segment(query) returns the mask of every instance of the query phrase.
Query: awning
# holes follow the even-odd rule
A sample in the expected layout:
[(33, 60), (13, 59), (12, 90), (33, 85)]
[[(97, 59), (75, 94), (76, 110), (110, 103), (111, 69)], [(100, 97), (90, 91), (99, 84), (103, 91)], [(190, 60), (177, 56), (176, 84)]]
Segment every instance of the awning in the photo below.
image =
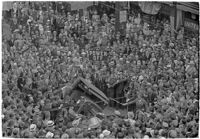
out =
[(93, 2), (87, 1), (83, 2), (79, 1), (75, 1), (73, 2), (69, 2), (71, 6), (71, 10), (77, 10), (82, 9), (86, 9), (90, 6), (93, 5)]
[(191, 13), (199, 15), (199, 9), (198, 5), (194, 7), (195, 6), (190, 6), (186, 3), (182, 2), (183, 3), (177, 3), (177, 9), (179, 9), (185, 11), (191, 12)]

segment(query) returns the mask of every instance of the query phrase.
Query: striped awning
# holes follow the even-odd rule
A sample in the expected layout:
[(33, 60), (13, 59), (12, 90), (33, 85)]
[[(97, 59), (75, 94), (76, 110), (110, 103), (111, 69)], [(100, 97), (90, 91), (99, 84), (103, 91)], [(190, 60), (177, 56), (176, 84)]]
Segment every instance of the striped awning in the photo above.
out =
[(199, 15), (199, 4), (196, 2), (180, 2), (178, 3), (177, 4), (177, 8), (181, 10), (191, 12), (191, 13)]
[(195, 10), (199, 10), (199, 6), (198, 2), (181, 2), (180, 4), (184, 5), (191, 8)]

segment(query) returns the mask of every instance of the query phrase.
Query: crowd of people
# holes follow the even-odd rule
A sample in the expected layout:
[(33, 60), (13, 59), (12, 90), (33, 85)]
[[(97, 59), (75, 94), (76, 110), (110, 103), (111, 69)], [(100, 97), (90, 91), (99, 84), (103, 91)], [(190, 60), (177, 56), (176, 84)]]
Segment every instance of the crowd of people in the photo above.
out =
[[(134, 15), (129, 15), (124, 36), (115, 27), (115, 16), (106, 14), (98, 15), (97, 10), (91, 10), (80, 15), (78, 12), (74, 14), (61, 8), (55, 8), (54, 2), (22, 2), (20, 3), (13, 3), (13, 8), (10, 12), (10, 17), (4, 16), (2, 22), (10, 25), (11, 31), (11, 35), (3, 36), (2, 43), (2, 95), (3, 99), (2, 108), (2, 133), (4, 137), (39, 138), (114, 138), (156, 138), (197, 137), (199, 128), (199, 111), (198, 106), (199, 102), (198, 77), (198, 59), (199, 45), (198, 38), (189, 38), (185, 39), (183, 27), (173, 35), (168, 19), (157, 20), (153, 28), (149, 28), (147, 23), (143, 21), (142, 13), (138, 13), (134, 10)], [(67, 83), (73, 83), (77, 77), (83, 77), (96, 86), (108, 96), (112, 97), (116, 93), (122, 92), (112, 92), (112, 85), (121, 80), (126, 78), (130, 79), (130, 88), (126, 95), (129, 98), (136, 98), (132, 112), (129, 112), (127, 116), (122, 116), (119, 111), (115, 111), (114, 115), (106, 116), (101, 120), (101, 124), (96, 127), (86, 128), (81, 128), (74, 126), (73, 122), (76, 118), (72, 107), (60, 110), (59, 114), (56, 118), (52, 118), (53, 113), (47, 110), (43, 111), (44, 108), (50, 109), (51, 108), (59, 107), (62, 102), (62, 96), (54, 92), (54, 90), (61, 87)], [(107, 51), (107, 59), (97, 61), (89, 58), (89, 51)], [(91, 117), (83, 117), (80, 122), (81, 125)]]

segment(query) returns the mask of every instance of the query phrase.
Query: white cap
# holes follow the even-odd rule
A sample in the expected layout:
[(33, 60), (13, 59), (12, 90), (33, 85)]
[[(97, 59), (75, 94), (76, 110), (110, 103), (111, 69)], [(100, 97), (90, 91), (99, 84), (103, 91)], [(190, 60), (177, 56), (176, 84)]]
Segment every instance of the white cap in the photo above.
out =
[(115, 110), (114, 113), (114, 114), (119, 116), (120, 115), (121, 115), (120, 111)]
[(68, 56), (72, 54), (70, 50), (68, 53)]
[(109, 136), (111, 132), (107, 130), (105, 130), (102, 132), (104, 136)]
[(167, 67), (170, 68), (171, 66), (171, 64), (168, 64)]
[(64, 133), (61, 137), (61, 139), (69, 138), (69, 135), (66, 133)]
[(146, 135), (142, 138), (145, 139), (149, 139), (149, 137), (150, 136)]
[(99, 138), (104, 138), (104, 134), (101, 133), (99, 136)]
[(35, 131), (36, 129), (36, 125), (35, 124), (31, 124), (30, 127), (30, 131)]
[(46, 134), (46, 138), (51, 138), (55, 135), (53, 133), (49, 132)]
[(142, 81), (144, 78), (142, 75), (140, 75), (138, 81)]
[(55, 123), (51, 120), (47, 122), (48, 127), (49, 126), (53, 126), (54, 124)]
[(167, 139), (165, 137), (161, 137), (158, 139)]
[(152, 60), (151, 58), (152, 62), (156, 61), (156, 58), (152, 58)]

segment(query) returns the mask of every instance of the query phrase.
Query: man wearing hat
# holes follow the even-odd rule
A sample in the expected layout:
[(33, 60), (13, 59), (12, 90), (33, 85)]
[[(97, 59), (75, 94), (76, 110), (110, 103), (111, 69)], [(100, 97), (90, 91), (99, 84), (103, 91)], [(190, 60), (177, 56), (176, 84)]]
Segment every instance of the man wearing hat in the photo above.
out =
[(137, 98), (134, 99), (133, 102), (129, 102), (131, 103), (135, 103), (136, 104), (136, 108), (134, 109), (135, 113), (137, 110), (144, 111), (146, 111), (148, 108), (146, 100), (142, 98), (141, 94), (138, 92), (137, 94)]
[(35, 137), (37, 133), (37, 128), (36, 124), (31, 124), (29, 128), (29, 136)]
[(169, 137), (172, 138), (177, 138), (177, 132), (174, 130), (170, 130), (169, 133)]
[(61, 139), (68, 139), (69, 137), (70, 136), (66, 133), (65, 133), (61, 135)]
[(47, 126), (45, 130), (50, 132), (54, 132), (55, 130), (54, 122), (50, 120), (47, 122)]
[(109, 135), (112, 133), (108, 130), (103, 130), (103, 132), (102, 133), (104, 138), (109, 137)]
[(50, 132), (47, 132), (46, 137), (47, 138), (53, 138), (54, 137), (54, 133)]
[(19, 78), (18, 76), (17, 85), (20, 90), (21, 91), (22, 91), (23, 87), (24, 86), (26, 82), (23, 76), (24, 76), (22, 72), (21, 71)]
[(12, 137), (15, 138), (20, 138), (20, 129), (18, 128), (14, 128), (12, 131)]

